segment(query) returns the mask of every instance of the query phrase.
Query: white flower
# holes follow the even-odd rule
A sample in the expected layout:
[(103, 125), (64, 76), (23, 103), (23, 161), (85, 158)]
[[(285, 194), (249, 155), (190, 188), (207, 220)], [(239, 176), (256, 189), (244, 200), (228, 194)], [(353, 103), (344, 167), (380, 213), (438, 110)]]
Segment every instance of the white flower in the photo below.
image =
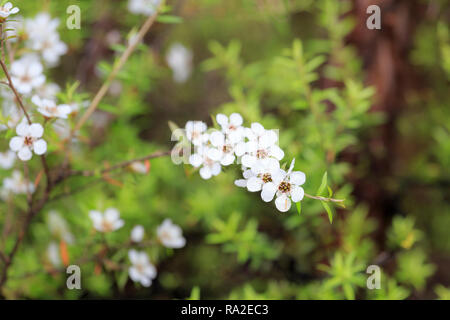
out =
[(23, 17), (21, 16), (15, 16), (13, 20), (7, 20), (5, 23), (4, 31), (6, 40), (7, 41), (12, 43), (17, 42), (17, 38), (21, 36), (24, 32), (24, 26)]
[(52, 67), (57, 65), (61, 56), (67, 53), (68, 48), (66, 44), (60, 40), (59, 34), (56, 32), (51, 32), (45, 36), (47, 37), (42, 37), (31, 39), (29, 43), (29, 47), (33, 50), (37, 51), (41, 54), (44, 61), (48, 66)]
[(51, 264), (55, 267), (60, 267), (62, 263), (61, 260), (60, 254), (60, 250), (58, 244), (54, 242), (52, 242), (48, 245), (46, 253), (47, 257), (47, 258)]
[[(69, 138), (71, 133), (71, 127), (69, 123), (66, 120), (62, 119), (56, 119), (52, 124), (54, 130), (59, 137), (59, 138), (64, 140), (65, 139)], [(76, 141), (76, 137), (72, 137), (74, 141)]]
[(55, 83), (45, 83), (35, 89), (36, 94), (41, 98), (44, 99), (55, 99), (56, 95), (61, 91), (60, 86)]
[(152, 279), (156, 278), (157, 272), (155, 267), (149, 260), (148, 256), (145, 252), (141, 252), (131, 249), (128, 253), (129, 258), (132, 264), (132, 265), (129, 269), (129, 275), (131, 279), (135, 282), (141, 283), (145, 287), (149, 287), (152, 283)]
[(282, 176), (284, 171), (280, 167), (279, 161), (273, 158), (267, 158), (262, 160), (257, 161), (251, 170), (252, 175), (247, 181), (247, 187), (248, 191), (252, 192), (256, 192), (261, 191), (265, 183), (273, 182), (274, 180), (278, 180)]
[(38, 87), (42, 85), (45, 81), (45, 75), (43, 75), (43, 68), (41, 63), (34, 58), (34, 56), (28, 56), (21, 57), (21, 59), (14, 61), (11, 65), (11, 78), (14, 85), (19, 93), (27, 95), (30, 94), (33, 89)]
[(166, 56), (167, 63), (172, 70), (173, 74), (173, 78), (175, 82), (182, 83), (186, 81), (190, 76), (192, 72), (192, 62), (193, 56), (192, 51), (188, 49), (179, 43), (174, 43), (170, 48)]
[(13, 152), (9, 150), (2, 153), (0, 151), (0, 167), (7, 170), (12, 168), (15, 162), (16, 158), (16, 154)]
[(265, 130), (261, 124), (257, 123), (252, 123), (251, 128), (247, 128), (245, 131), (246, 137), (250, 140), (245, 143), (245, 153), (241, 159), (242, 164), (246, 167), (252, 168), (256, 164), (258, 160), (269, 158), (274, 158), (280, 161), (284, 157), (284, 153), (282, 149), (277, 145), (278, 137), (274, 130)]
[(59, 18), (52, 19), (50, 15), (46, 12), (41, 12), (36, 15), (35, 18), (25, 20), (25, 26), (26, 32), (30, 41), (40, 41), (45, 38), (49, 35), (56, 32), (57, 34), (57, 29), (59, 25)]
[(124, 221), (120, 219), (120, 215), (118, 210), (114, 208), (108, 208), (103, 214), (96, 210), (90, 210), (89, 214), (92, 221), (95, 229), (101, 232), (109, 232), (114, 231), (120, 228), (124, 225)]
[(13, 9), (13, 6), (11, 2), (8, 2), (2, 6), (0, 6), (0, 16), (1, 20), (4, 20), (10, 16), (11, 14), (15, 14), (19, 12), (19, 8), (15, 7)]
[(208, 139), (208, 135), (205, 135), (204, 131), (205, 132), (207, 128), (207, 124), (201, 121), (188, 121), (186, 124), (185, 128), (186, 134), (187, 139), (192, 142), (195, 146), (199, 146), (206, 142)]
[(251, 171), (253, 170), (247, 169), (243, 169), (243, 175), (244, 179), (241, 179), (235, 180), (234, 184), (239, 187), (246, 188), (247, 188), (247, 183), (249, 179), (256, 175)]
[(16, 132), (18, 136), (12, 138), (9, 144), (11, 150), (17, 152), (18, 158), (24, 161), (29, 161), (32, 157), (32, 150), (35, 154), (40, 155), (44, 154), (47, 150), (47, 144), (45, 140), (41, 139), (44, 131), (43, 126), (37, 123), (34, 123), (30, 125), (23, 121), (16, 127)]
[(239, 142), (243, 139), (244, 135), (244, 128), (242, 127), (243, 121), (242, 116), (238, 113), (232, 113), (229, 118), (223, 114), (217, 114), (216, 118), (217, 122), (221, 127), (223, 132), (227, 137), (229, 141), (235, 144)]
[(276, 196), (275, 204), (278, 210), (282, 212), (285, 212), (289, 210), (291, 206), (291, 200), (294, 202), (298, 202), (302, 200), (304, 196), (304, 189), (299, 186), (304, 184), (306, 177), (304, 173), (300, 171), (292, 171), (295, 162), (295, 158), (292, 162), (288, 172), (281, 170), (281, 173), (272, 178), (273, 181), (265, 183), (262, 188), (261, 196), (264, 201), (269, 202)]
[(38, 111), (43, 115), (48, 118), (58, 118), (67, 119), (68, 116), (72, 111), (71, 107), (67, 104), (57, 105), (55, 101), (48, 99), (42, 99), (35, 94), (32, 98), (33, 103), (38, 106)]
[(137, 225), (132, 229), (131, 234), (131, 240), (134, 242), (141, 242), (144, 236), (144, 227), (141, 225)]
[(199, 167), (202, 166), (199, 171), (201, 177), (206, 180), (211, 178), (213, 176), (217, 176), (221, 171), (221, 166), (219, 162), (214, 160), (209, 157), (211, 151), (209, 147), (197, 147), (197, 153), (192, 154), (189, 158), (189, 163), (195, 167)]
[(86, 100), (85, 101), (79, 102), (73, 102), (69, 103), (70, 108), (71, 106), (72, 113), (77, 113), (83, 108), (89, 107), (90, 101)]
[(143, 174), (147, 174), (149, 171), (149, 167), (143, 162), (135, 161), (137, 162), (133, 162), (130, 166), (131, 170), (137, 173)]
[(65, 219), (61, 217), (59, 213), (55, 211), (50, 211), (48, 215), (48, 226), (51, 233), (53, 235), (63, 240), (67, 243), (69, 243), (69, 244), (74, 242), (74, 237), (71, 232), (66, 220)]
[(182, 235), (182, 231), (180, 227), (172, 223), (171, 219), (165, 219), (161, 225), (157, 229), (157, 236), (159, 241), (165, 246), (169, 248), (181, 248), (185, 246), (186, 242), (185, 238)]
[(23, 177), (20, 171), (14, 170), (11, 177), (3, 179), (3, 188), (8, 192), (15, 194), (26, 194), (27, 192), (32, 193), (35, 191), (35, 187), (34, 187), (33, 183), (26, 181)]
[(128, 8), (131, 13), (136, 14), (142, 14), (148, 16), (153, 15), (156, 11), (158, 6), (161, 1), (159, 0), (129, 0), (128, 4)]
[(22, 110), (18, 107), (15, 101), (15, 97), (14, 93), (10, 90), (2, 90), (0, 93), (3, 99), (2, 108), (2, 113), (3, 117), (7, 119), (6, 123), (0, 124), (0, 132), (9, 128), (15, 128), (20, 122), (23, 118), (24, 115)]
[(216, 148), (208, 148), (208, 157), (214, 161), (219, 161), (222, 166), (227, 166), (233, 163), (235, 159), (234, 150), (234, 145), (223, 133), (218, 131), (215, 131), (210, 134), (210, 138), (211, 144)]

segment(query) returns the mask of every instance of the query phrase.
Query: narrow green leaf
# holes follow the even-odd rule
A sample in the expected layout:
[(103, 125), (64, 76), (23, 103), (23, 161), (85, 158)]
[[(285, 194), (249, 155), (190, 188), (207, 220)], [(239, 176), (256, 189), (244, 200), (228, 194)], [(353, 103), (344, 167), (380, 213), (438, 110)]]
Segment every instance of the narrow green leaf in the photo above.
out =
[(331, 188), (328, 186), (327, 185), (329, 196), (330, 199), (333, 195), (333, 192)]
[(299, 215), (301, 214), (301, 201), (299, 201), (296, 203), (296, 207)]
[(180, 128), (173, 122), (172, 121), (168, 121), (168, 125), (170, 129), (172, 132)]
[(317, 191), (317, 195), (320, 196), (327, 186), (327, 172), (325, 172), (322, 178), (322, 181), (320, 186)]
[(330, 223), (332, 223), (333, 219), (333, 214), (331, 209), (328, 203), (324, 201), (321, 201), (321, 202), (327, 213), (329, 218)]

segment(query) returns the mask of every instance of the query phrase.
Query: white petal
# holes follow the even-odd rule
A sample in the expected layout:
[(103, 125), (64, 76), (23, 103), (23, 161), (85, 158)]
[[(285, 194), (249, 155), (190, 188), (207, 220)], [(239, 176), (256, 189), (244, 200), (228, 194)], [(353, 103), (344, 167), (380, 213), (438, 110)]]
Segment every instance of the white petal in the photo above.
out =
[(138, 252), (136, 250), (132, 249), (128, 251), (128, 255), (130, 260), (133, 264), (137, 262), (138, 260)]
[(143, 226), (141, 225), (137, 225), (132, 229), (131, 234), (131, 238), (133, 242), (141, 242), (144, 236), (145, 231)]
[(199, 171), (201, 177), (206, 180), (211, 178), (212, 174), (210, 169), (207, 167), (202, 167)]
[(216, 147), (223, 146), (223, 145), (225, 141), (225, 137), (223, 133), (219, 131), (215, 131), (210, 134), (210, 140), (213, 145), (214, 146)]
[(282, 160), (284, 156), (284, 152), (279, 146), (275, 145), (273, 145), (270, 150), (270, 155), (278, 160)]
[(11, 139), (9, 145), (11, 150), (15, 151), (15, 152), (19, 151), (22, 147), (24, 142), (24, 138), (16, 136)]
[(246, 143), (244, 142), (240, 142), (235, 146), (234, 151), (236, 155), (236, 156), (240, 157), (240, 156), (244, 155), (244, 154), (246, 150)]
[(216, 115), (216, 119), (217, 123), (223, 127), (227, 126), (228, 124), (228, 117), (226, 115), (222, 114), (220, 114), (220, 113)]
[(239, 180), (235, 180), (234, 183), (236, 186), (241, 187), (245, 187), (243, 188), (247, 187), (247, 180), (243, 179), (237, 179)]
[(30, 134), (30, 126), (24, 121), (23, 121), (17, 125), (16, 129), (16, 133), (20, 136), (26, 136)]
[(289, 175), (292, 171), (294, 167), (295, 163), (295, 157), (291, 162), (288, 172)]
[(141, 277), (140, 281), (142, 286), (147, 287), (148, 287), (152, 284), (152, 280), (149, 278), (145, 277)]
[(30, 134), (31, 136), (35, 138), (39, 138), (42, 137), (44, 130), (41, 124), (37, 123), (33, 123), (35, 124), (31, 124), (29, 128)]
[(271, 182), (269, 182), (264, 184), (262, 189), (261, 196), (262, 200), (266, 202), (268, 202), (272, 201), (273, 197), (274, 197), (277, 190), (277, 188), (275, 184)]
[(89, 215), (94, 224), (101, 224), (102, 220), (103, 220), (103, 216), (99, 211), (95, 210), (91, 210), (89, 213)]
[(32, 158), (32, 154), (31, 150), (27, 147), (23, 147), (19, 150), (18, 155), (19, 159), (23, 161), (27, 161), (31, 159)]
[(198, 154), (194, 154), (189, 157), (189, 162), (192, 166), (197, 167), (199, 167), (203, 162), (203, 158)]
[(221, 170), (221, 165), (218, 163), (214, 163), (211, 169), (211, 171), (212, 175), (216, 176), (216, 175), (220, 174)]
[(259, 123), (256, 122), (251, 124), (251, 129), (255, 134), (259, 136), (263, 134), (265, 130), (263, 126)]
[(255, 157), (251, 155), (244, 155), (241, 159), (241, 163), (246, 167), (252, 167), (253, 165), (256, 161), (256, 157)]
[(214, 161), (219, 161), (221, 159), (222, 153), (222, 152), (217, 149), (213, 148), (210, 148), (207, 153), (208, 158), (209, 158)]
[(254, 176), (253, 172), (249, 169), (244, 171), (243, 172), (243, 176), (245, 179), (249, 179), (250, 177)]
[(113, 224), (113, 230), (116, 230), (122, 227), (123, 227), (124, 223), (124, 221), (120, 219), (118, 220), (116, 220)]
[(255, 176), (253, 177), (251, 177), (247, 182), (247, 187), (248, 191), (252, 192), (256, 192), (261, 190), (262, 184), (262, 180), (259, 178)]
[(284, 194), (276, 198), (275, 203), (276, 206), (278, 210), (282, 212), (286, 212), (290, 209), (291, 205), (291, 200)]
[(291, 195), (292, 201), (297, 202), (302, 200), (304, 196), (304, 189), (301, 187), (293, 187), (291, 191)]
[(41, 139), (39, 139), (33, 143), (33, 147), (34, 151), (37, 155), (41, 155), (45, 153), (47, 150), (47, 144), (45, 140)]
[(233, 126), (237, 127), (242, 125), (243, 121), (243, 120), (242, 116), (238, 113), (232, 113), (230, 116), (230, 122)]
[(118, 210), (115, 208), (107, 208), (104, 215), (106, 220), (110, 222), (114, 222), (115, 221), (119, 218), (120, 214)]
[(290, 182), (295, 185), (300, 185), (304, 184), (306, 180), (306, 174), (300, 171), (295, 171), (290, 174)]
[(225, 155), (222, 159), (220, 163), (222, 164), (220, 165), (226, 166), (231, 165), (233, 162), (234, 164), (235, 156), (231, 154), (225, 154)]
[(283, 181), (286, 176), (287, 173), (283, 170), (281, 169), (279, 169), (272, 172), (272, 179), (274, 183), (278, 184), (282, 181)]
[(280, 169), (280, 164), (278, 160), (273, 158), (268, 158), (266, 161), (266, 167), (271, 173), (276, 171)]

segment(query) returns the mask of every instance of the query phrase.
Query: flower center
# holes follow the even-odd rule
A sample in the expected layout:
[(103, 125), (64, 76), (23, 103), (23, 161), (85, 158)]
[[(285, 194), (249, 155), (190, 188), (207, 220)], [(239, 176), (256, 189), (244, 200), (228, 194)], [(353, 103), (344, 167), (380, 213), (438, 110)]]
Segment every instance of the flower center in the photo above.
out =
[(222, 149), (224, 153), (228, 153), (232, 152), (232, 148), (231, 145), (227, 144), (228, 145), (224, 145)]
[(291, 184), (285, 181), (284, 181), (282, 182), (281, 182), (278, 188), (282, 193), (286, 193), (290, 191), (291, 187)]
[(269, 173), (265, 173), (264, 175), (263, 173), (262, 180), (265, 183), (272, 182), (271, 174)]
[(140, 263), (136, 264), (135, 266), (139, 273), (144, 273), (145, 269), (144, 265)]
[(24, 144), (27, 146), (31, 146), (33, 143), (33, 138), (29, 136), (26, 136), (24, 139)]
[(212, 167), (214, 165), (214, 161), (207, 157), (206, 157), (204, 162), (206, 166)]
[(256, 156), (259, 160), (260, 159), (266, 158), (268, 156), (268, 152), (264, 149), (259, 149), (258, 151), (257, 149)]
[(107, 220), (104, 219), (102, 222), (102, 226), (104, 231), (107, 232), (109, 232), (113, 230), (113, 226), (112, 223)]
[(171, 238), (170, 234), (168, 233), (170, 232), (168, 232), (164, 230), (164, 231), (161, 232), (160, 237), (161, 239), (170, 240)]
[(192, 140), (199, 138), (200, 134), (198, 131), (192, 131)]

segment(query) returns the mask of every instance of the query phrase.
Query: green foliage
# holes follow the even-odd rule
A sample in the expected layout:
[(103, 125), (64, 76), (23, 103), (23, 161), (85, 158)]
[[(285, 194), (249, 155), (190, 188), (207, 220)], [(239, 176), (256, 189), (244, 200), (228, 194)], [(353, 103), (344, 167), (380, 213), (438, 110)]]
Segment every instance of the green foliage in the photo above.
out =
[(397, 258), (398, 269), (395, 275), (399, 282), (411, 285), (418, 290), (422, 290), (424, 288), (427, 278), (431, 276), (435, 271), (435, 266), (426, 262), (426, 255), (421, 249), (415, 249), (410, 251), (400, 253)]
[(320, 265), (319, 268), (330, 276), (330, 278), (324, 281), (324, 287), (328, 289), (340, 288), (343, 292), (346, 299), (355, 299), (356, 289), (365, 285), (365, 277), (361, 272), (365, 269), (363, 264), (357, 262), (356, 257), (353, 253), (345, 255), (340, 252), (337, 252), (331, 262), (330, 266), (324, 265)]
[[(114, 81), (118, 93), (110, 89), (89, 122), (72, 143), (61, 139), (51, 121), (45, 123), (45, 136), (49, 146), (47, 161), (52, 166), (60, 165), (71, 145), (70, 161), (71, 170), (94, 170), (92, 177), (74, 177), (54, 189), (52, 196), (63, 196), (52, 201), (34, 219), (11, 268), (7, 285), (2, 292), (7, 298), (72, 299), (85, 298), (296, 299), (402, 299), (433, 296), (449, 300), (449, 289), (440, 284), (431, 289), (429, 279), (440, 266), (430, 255), (448, 255), (450, 248), (448, 189), (450, 158), (450, 118), (448, 92), (450, 57), (448, 24), (443, 13), (418, 25), (410, 59), (428, 87), (406, 93), (407, 107), (393, 120), (393, 131), (399, 131), (395, 146), (405, 152), (400, 159), (389, 159), (393, 175), (372, 181), (377, 161), (386, 156), (380, 142), (386, 115), (373, 109), (377, 90), (369, 84), (363, 57), (351, 44), (350, 34), (357, 23), (351, 1), (318, 0), (312, 1), (199, 0), (187, 2), (175, 11), (166, 5), (150, 34), (131, 56)], [(98, 169), (171, 147), (170, 134), (188, 120), (199, 119), (214, 125), (217, 112), (240, 112), (247, 123), (260, 122), (266, 127), (279, 129), (280, 145), (286, 154), (285, 159), (296, 158), (296, 169), (306, 172), (305, 192), (320, 200), (306, 197), (286, 214), (280, 214), (272, 204), (262, 203), (258, 194), (246, 192), (232, 185), (240, 171), (227, 167), (222, 174), (207, 181), (201, 179), (192, 167), (173, 164), (169, 158), (149, 160), (149, 172), (143, 176), (127, 168), (103, 176)], [(16, 0), (23, 16), (30, 17), (45, 9), (60, 20), (60, 35), (70, 48), (60, 66), (46, 71), (47, 78), (58, 83), (63, 90), (57, 96), (59, 103), (82, 103), (89, 101), (117, 64), (129, 41), (146, 18), (128, 13), (126, 2), (78, 1), (82, 11), (82, 29), (65, 30), (66, 7), (74, 1), (34, 1)], [(169, 250), (153, 245), (144, 248), (159, 273), (152, 287), (145, 288), (132, 282), (128, 275), (128, 245), (132, 226), (144, 225), (147, 240), (155, 238), (156, 228), (167, 217), (180, 225), (187, 240), (186, 248)], [(48, 213), (55, 209), (66, 222), (75, 240), (66, 244), (70, 264), (91, 258), (82, 264), (82, 291), (66, 291), (64, 265), (54, 266), (47, 251), (51, 243), (61, 246), (61, 233), (49, 231)], [(194, 56), (193, 74), (185, 84), (174, 83), (165, 56), (170, 45), (180, 41), (193, 50)], [(117, 207), (126, 226), (103, 238), (93, 230), (88, 211)], [(26, 195), (17, 195), (0, 202), (0, 231), (24, 219), (22, 213), (27, 207)], [(382, 269), (381, 290), (366, 289), (366, 266), (378, 263)], [(34, 182), (41, 173), (41, 162), (36, 158), (28, 163), (30, 176)], [(13, 127), (1, 132), (1, 152), (8, 150), (8, 140), (15, 135)], [(14, 244), (12, 235), (0, 240), (0, 250), (10, 251)], [(105, 39), (109, 31), (118, 31), (119, 41), (110, 45)], [(78, 114), (68, 120), (71, 129), (84, 111), (83, 106)], [(6, 124), (11, 116), (0, 112), (0, 124)], [(11, 170), (0, 170), (1, 180), (11, 176)], [(382, 192), (373, 192), (371, 185), (376, 183)], [(14, 169), (23, 171), (23, 163), (16, 163)], [(330, 201), (326, 198), (345, 199), (345, 203)], [(98, 256), (107, 249), (106, 257)]]

